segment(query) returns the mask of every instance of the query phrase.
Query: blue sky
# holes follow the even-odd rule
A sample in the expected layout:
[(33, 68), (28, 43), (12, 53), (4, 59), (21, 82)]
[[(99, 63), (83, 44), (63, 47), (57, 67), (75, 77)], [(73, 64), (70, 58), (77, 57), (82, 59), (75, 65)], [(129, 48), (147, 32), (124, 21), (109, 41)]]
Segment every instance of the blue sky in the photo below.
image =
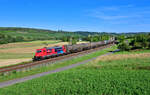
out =
[(22, 27), (39, 28), (55, 30), (59, 30), (59, 29), (71, 31), (80, 31), (78, 30), (85, 31), (108, 32), (149, 32), (150, 30), (150, 1), (148, 0), (0, 0), (0, 27)]

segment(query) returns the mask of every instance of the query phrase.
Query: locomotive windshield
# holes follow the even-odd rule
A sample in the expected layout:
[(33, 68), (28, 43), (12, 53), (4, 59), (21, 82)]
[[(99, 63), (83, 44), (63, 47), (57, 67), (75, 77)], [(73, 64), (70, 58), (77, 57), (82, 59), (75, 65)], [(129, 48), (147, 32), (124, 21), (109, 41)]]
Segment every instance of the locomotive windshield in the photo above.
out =
[(37, 50), (37, 53), (43, 52), (41, 50)]

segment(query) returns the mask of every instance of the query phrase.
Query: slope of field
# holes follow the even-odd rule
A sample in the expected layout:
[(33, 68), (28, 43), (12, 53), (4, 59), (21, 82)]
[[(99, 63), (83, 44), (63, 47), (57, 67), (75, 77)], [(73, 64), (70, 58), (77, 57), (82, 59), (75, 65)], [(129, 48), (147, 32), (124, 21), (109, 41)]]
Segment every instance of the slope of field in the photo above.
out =
[[(143, 53), (139, 55), (129, 55), (129, 57), (125, 57), (128, 55), (120, 54), (115, 60), (114, 58), (118, 55), (111, 55), (105, 58), (110, 58), (109, 60), (106, 60), (102, 58), (98, 58), (98, 59), (85, 65), (80, 66), (80, 67), (69, 70), (62, 72), (50, 75), (36, 79), (31, 80), (24, 83), (18, 84), (8, 87), (0, 89), (0, 94), (5, 95), (21, 95), (19, 94), (26, 95), (150, 95), (150, 58), (149, 60), (150, 54), (148, 53)], [(114, 60), (111, 60), (111, 58), (114, 59)]]

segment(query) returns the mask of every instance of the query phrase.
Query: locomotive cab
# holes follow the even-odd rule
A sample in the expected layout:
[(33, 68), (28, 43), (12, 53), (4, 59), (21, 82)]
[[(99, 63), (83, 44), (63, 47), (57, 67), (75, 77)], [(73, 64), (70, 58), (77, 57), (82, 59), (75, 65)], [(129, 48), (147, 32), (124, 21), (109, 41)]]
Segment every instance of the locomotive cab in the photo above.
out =
[(61, 55), (66, 54), (66, 49), (63, 45), (62, 47), (50, 47), (41, 49), (37, 49), (35, 55), (33, 59), (33, 61), (36, 61), (49, 58), (55, 57)]
[(36, 60), (40, 60), (44, 59), (44, 57), (46, 54), (46, 49), (44, 48), (42, 49), (37, 49), (35, 55), (33, 59), (35, 61)]

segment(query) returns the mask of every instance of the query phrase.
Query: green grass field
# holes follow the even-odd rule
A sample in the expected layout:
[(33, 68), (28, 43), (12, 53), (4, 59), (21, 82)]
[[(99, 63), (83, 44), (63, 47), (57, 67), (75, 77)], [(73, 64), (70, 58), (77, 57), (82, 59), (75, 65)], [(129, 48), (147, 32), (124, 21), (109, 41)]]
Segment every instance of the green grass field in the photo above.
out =
[[(146, 57), (121, 58), (116, 60), (94, 61), (87, 63), (89, 64), (82, 65), (79, 67), (75, 68), (65, 71), (61, 72), (35, 79), (22, 83), (14, 85), (9, 87), (3, 88), (0, 89), (0, 95), (52, 95), (150, 95), (150, 60), (148, 56)], [(90, 56), (96, 56), (96, 54), (94, 54)], [(77, 59), (75, 60), (79, 60), (81, 59)]]

